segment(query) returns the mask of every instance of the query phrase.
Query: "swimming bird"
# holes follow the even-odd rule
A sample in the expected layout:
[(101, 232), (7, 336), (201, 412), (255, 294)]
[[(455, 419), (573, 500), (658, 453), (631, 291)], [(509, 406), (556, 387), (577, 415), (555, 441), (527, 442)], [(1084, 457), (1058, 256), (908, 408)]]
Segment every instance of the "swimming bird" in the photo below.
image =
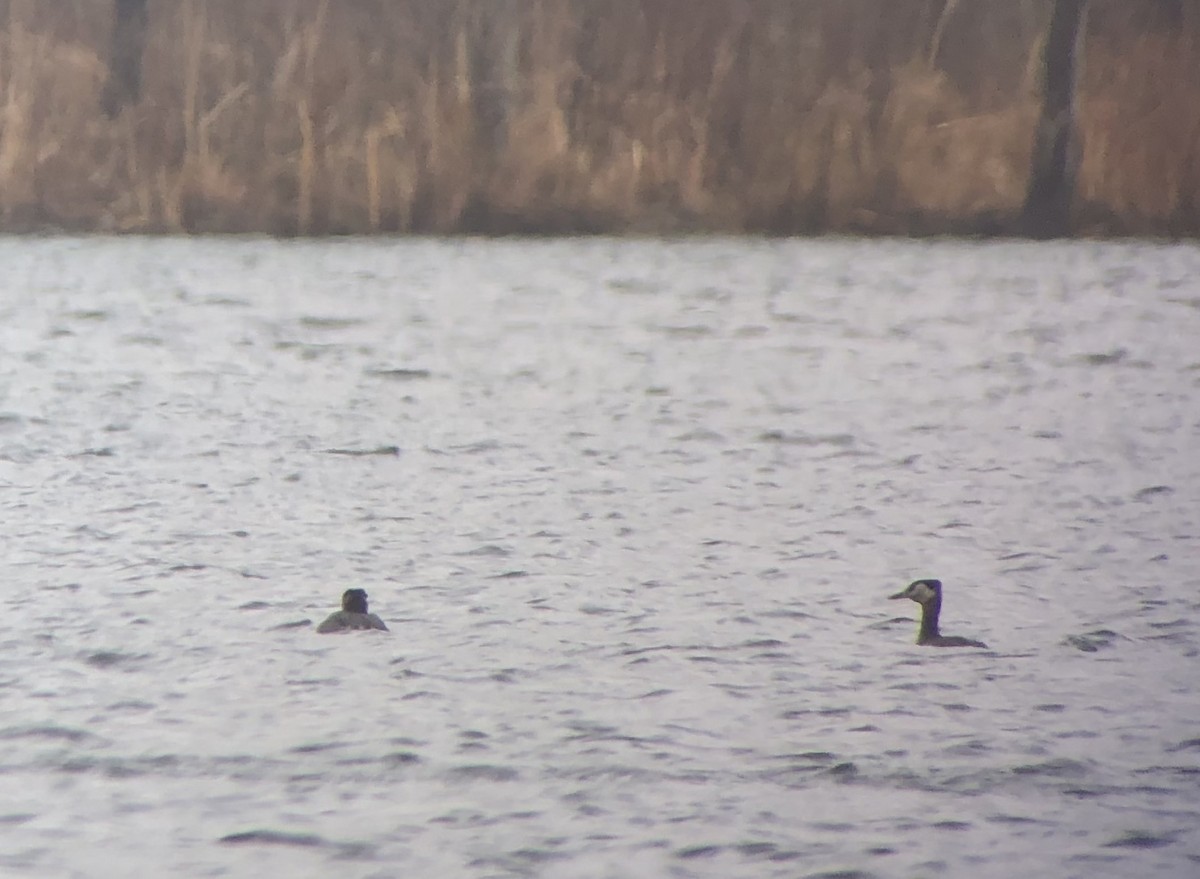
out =
[(920, 579), (911, 583), (905, 590), (889, 596), (890, 600), (908, 598), (922, 605), (922, 617), (916, 644), (923, 646), (952, 647), (987, 647), (983, 642), (959, 636), (942, 636), (939, 631), (939, 619), (942, 597), (942, 583), (936, 579)]
[(368, 596), (365, 590), (358, 588), (345, 590), (342, 597), (342, 609), (332, 614), (317, 627), (317, 633), (330, 633), (374, 629), (388, 631), (387, 627), (379, 616), (368, 612)]

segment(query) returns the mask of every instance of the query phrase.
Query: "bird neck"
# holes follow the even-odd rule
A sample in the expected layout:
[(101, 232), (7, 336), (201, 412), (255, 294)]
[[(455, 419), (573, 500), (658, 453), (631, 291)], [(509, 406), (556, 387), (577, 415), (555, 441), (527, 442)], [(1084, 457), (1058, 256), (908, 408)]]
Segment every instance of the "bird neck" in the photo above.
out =
[(918, 644), (923, 644), (940, 637), (939, 626), (939, 618), (941, 601), (940, 596), (936, 596), (922, 605), (922, 614), (918, 640)]

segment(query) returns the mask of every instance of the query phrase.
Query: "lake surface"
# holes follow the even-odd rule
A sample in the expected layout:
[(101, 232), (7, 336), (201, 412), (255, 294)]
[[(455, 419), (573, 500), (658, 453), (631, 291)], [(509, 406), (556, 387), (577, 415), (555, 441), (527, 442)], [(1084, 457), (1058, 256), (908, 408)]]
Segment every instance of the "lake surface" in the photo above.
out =
[[(1200, 874), (1200, 251), (1191, 245), (929, 241), (337, 241), (58, 238), (0, 240), (0, 512), (4, 547), (0, 601), (0, 875), (11, 877), (247, 876), (492, 877), (1192, 877)], [(986, 640), (987, 650), (916, 647), (918, 605), (886, 599), (918, 576), (945, 581), (942, 631)], [(365, 587), (391, 633), (315, 634), (349, 586)]]

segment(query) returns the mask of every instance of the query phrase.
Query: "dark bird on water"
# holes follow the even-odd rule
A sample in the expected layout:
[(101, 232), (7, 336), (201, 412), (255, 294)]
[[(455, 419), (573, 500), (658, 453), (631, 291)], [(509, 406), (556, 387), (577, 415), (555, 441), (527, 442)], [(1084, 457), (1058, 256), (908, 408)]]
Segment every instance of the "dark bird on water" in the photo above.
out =
[(315, 630), (319, 633), (332, 633), (356, 630), (379, 630), (388, 631), (387, 627), (379, 616), (368, 611), (368, 596), (365, 590), (358, 588), (345, 590), (342, 597), (342, 609), (326, 618)]
[(916, 644), (923, 646), (950, 647), (988, 647), (984, 642), (959, 636), (943, 636), (939, 630), (939, 617), (942, 600), (942, 583), (936, 579), (920, 579), (913, 582), (904, 590), (890, 596), (890, 600), (908, 598), (920, 604), (922, 608), (921, 621)]

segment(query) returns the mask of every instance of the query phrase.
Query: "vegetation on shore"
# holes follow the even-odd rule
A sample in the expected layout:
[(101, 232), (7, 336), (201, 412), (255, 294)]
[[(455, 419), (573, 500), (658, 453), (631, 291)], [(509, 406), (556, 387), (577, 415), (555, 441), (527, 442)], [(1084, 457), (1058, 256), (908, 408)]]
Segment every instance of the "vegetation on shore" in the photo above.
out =
[[(1042, 104), (1040, 71), (1053, 0), (256, 0), (0, 0), (0, 230), (259, 232), (278, 234), (525, 232), (1007, 233), (1016, 230), (1030, 179), (1031, 153)], [(1070, 229), (1083, 234), (1197, 236), (1200, 232), (1200, 6), (1181, 0), (1091, 0), (1079, 40)]]

